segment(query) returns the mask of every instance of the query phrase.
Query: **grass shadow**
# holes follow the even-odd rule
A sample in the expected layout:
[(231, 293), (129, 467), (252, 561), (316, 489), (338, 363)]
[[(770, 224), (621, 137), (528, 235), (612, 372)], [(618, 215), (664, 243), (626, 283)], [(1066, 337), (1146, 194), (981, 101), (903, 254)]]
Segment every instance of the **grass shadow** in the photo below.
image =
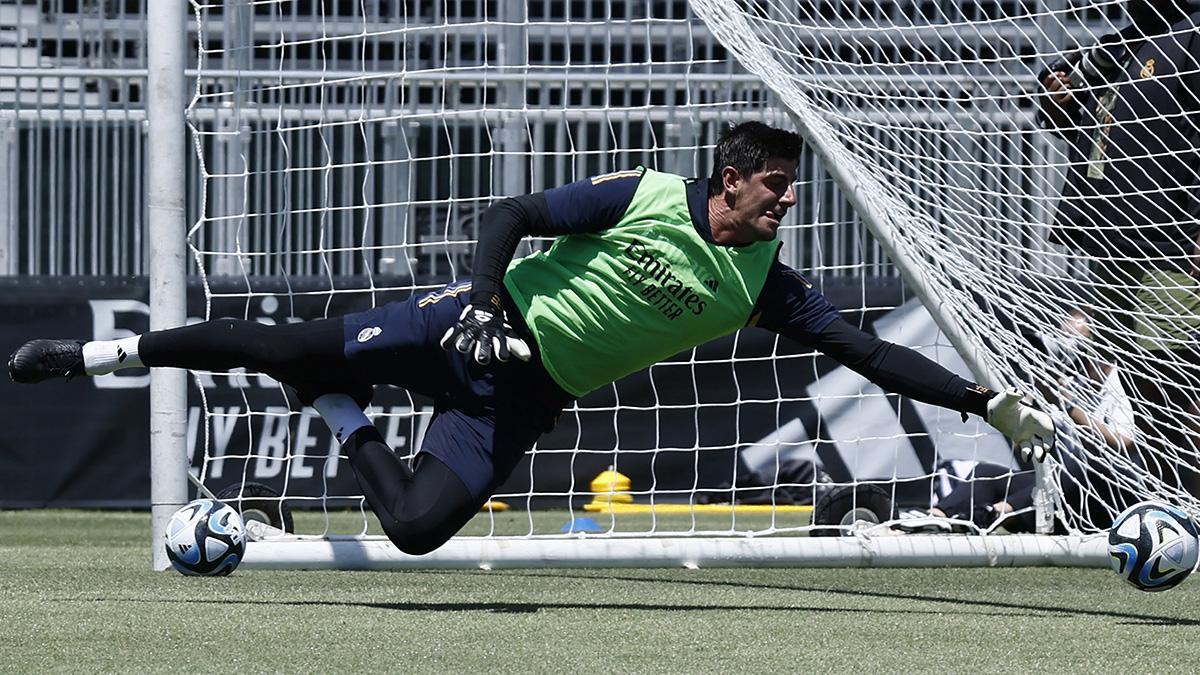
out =
[[(1003, 610), (1012, 610), (1015, 614), (1024, 615), (1031, 611), (1056, 615), (1119, 619), (1120, 625), (1161, 626), (1200, 626), (1200, 619), (1134, 614), (1114, 611), (1049, 605), (1036, 605), (969, 598), (841, 589), (819, 588), (795, 585), (742, 582), (720, 580), (622, 576), (597, 576), (571, 573), (553, 574), (542, 572), (522, 573), (525, 576), (561, 579), (566, 576), (574, 580), (616, 581), (632, 583), (646, 583), (738, 588), (760, 590), (818, 593), (823, 593), (856, 598), (884, 599), (934, 603), (941, 605), (962, 606)], [(861, 609), (865, 612), (892, 611), (904, 614), (904, 610)], [(930, 613), (944, 613), (936, 610)]]
[[(743, 605), (638, 603), (634, 602), (594, 602), (590, 603), (558, 602), (371, 602), (320, 600), (277, 600), (205, 598), (201, 599), (171, 598), (72, 597), (55, 599), (59, 602), (124, 603), (159, 604), (201, 604), (228, 605), (360, 608), (415, 612), (440, 612), (473, 611), (496, 613), (531, 614), (546, 610), (628, 611), (677, 612), (716, 612), (761, 611), (831, 614), (889, 614), (906, 615), (919, 614), (940, 615), (945, 613), (939, 610), (882, 609), (876, 608), (837, 608), (790, 605), (758, 605), (751, 607)], [(1016, 612), (985, 612), (989, 616), (1006, 616), (1019, 617), (1025, 614)]]

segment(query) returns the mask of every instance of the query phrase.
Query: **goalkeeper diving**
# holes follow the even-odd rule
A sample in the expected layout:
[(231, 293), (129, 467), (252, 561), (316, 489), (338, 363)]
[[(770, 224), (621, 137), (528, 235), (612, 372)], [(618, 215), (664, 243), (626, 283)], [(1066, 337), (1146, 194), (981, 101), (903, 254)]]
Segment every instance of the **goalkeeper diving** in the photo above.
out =
[[(1054, 425), (1047, 414), (1025, 403), (1023, 393), (1010, 387), (998, 392), (962, 378), (912, 350), (877, 338), (844, 320), (830, 302), (798, 272), (779, 261), (778, 227), (797, 199), (794, 187), (802, 143), (797, 134), (751, 121), (727, 130), (716, 146), (711, 177), (695, 179), (640, 168), (599, 176), (538, 193), (502, 199), (484, 212), (470, 280), (359, 313), (294, 324), (266, 325), (243, 320), (221, 319), (109, 341), (33, 339), (9, 357), (9, 377), (20, 383), (105, 374), (136, 366), (221, 370), (242, 367), (265, 373), (295, 389), (301, 402), (314, 406), (340, 442), (366, 498), (390, 540), (402, 551), (416, 556), (435, 550), (469, 521), (541, 435), (553, 429), (562, 410), (587, 393), (680, 352), (746, 327), (764, 328), (821, 351), (890, 392), (985, 419), (1011, 440), (1024, 459), (1042, 461), (1055, 445)], [(421, 448), (410, 463), (398, 458), (365, 414), (375, 384), (394, 385), (432, 398), (436, 410)], [(550, 250), (512, 261), (519, 240), (530, 235), (557, 238)]]

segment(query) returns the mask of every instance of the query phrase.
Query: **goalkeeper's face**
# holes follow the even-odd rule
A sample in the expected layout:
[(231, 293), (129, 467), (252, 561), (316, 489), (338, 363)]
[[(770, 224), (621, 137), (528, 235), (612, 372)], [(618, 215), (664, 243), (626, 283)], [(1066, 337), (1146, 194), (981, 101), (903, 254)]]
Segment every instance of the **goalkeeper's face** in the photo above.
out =
[(741, 176), (730, 166), (725, 171), (734, 173), (725, 177), (726, 196), (730, 209), (738, 243), (773, 240), (786, 213), (797, 201), (794, 187), (797, 165), (794, 161), (783, 158), (769, 158), (762, 169), (748, 176)]

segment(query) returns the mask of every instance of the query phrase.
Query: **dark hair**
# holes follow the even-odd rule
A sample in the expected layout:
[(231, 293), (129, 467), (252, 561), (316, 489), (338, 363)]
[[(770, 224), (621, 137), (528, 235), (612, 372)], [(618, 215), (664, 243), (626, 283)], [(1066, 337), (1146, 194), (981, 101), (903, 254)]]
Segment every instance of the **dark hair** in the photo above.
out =
[(752, 121), (733, 126), (723, 133), (714, 150), (714, 161), (708, 188), (709, 197), (720, 194), (723, 182), (721, 175), (725, 167), (733, 167), (743, 176), (748, 176), (763, 169), (769, 158), (781, 158), (798, 162), (803, 143), (796, 133), (771, 127), (761, 122)]

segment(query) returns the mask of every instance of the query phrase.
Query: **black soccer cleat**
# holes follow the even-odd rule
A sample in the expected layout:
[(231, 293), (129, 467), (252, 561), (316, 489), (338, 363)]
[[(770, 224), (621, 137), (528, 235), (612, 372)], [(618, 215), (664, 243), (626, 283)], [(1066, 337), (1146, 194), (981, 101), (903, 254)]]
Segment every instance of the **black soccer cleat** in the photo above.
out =
[(70, 378), (85, 375), (82, 348), (84, 341), (75, 340), (39, 339), (27, 342), (11, 355), (8, 361), (8, 371), (11, 380), (18, 383), (35, 383), (58, 377)]

